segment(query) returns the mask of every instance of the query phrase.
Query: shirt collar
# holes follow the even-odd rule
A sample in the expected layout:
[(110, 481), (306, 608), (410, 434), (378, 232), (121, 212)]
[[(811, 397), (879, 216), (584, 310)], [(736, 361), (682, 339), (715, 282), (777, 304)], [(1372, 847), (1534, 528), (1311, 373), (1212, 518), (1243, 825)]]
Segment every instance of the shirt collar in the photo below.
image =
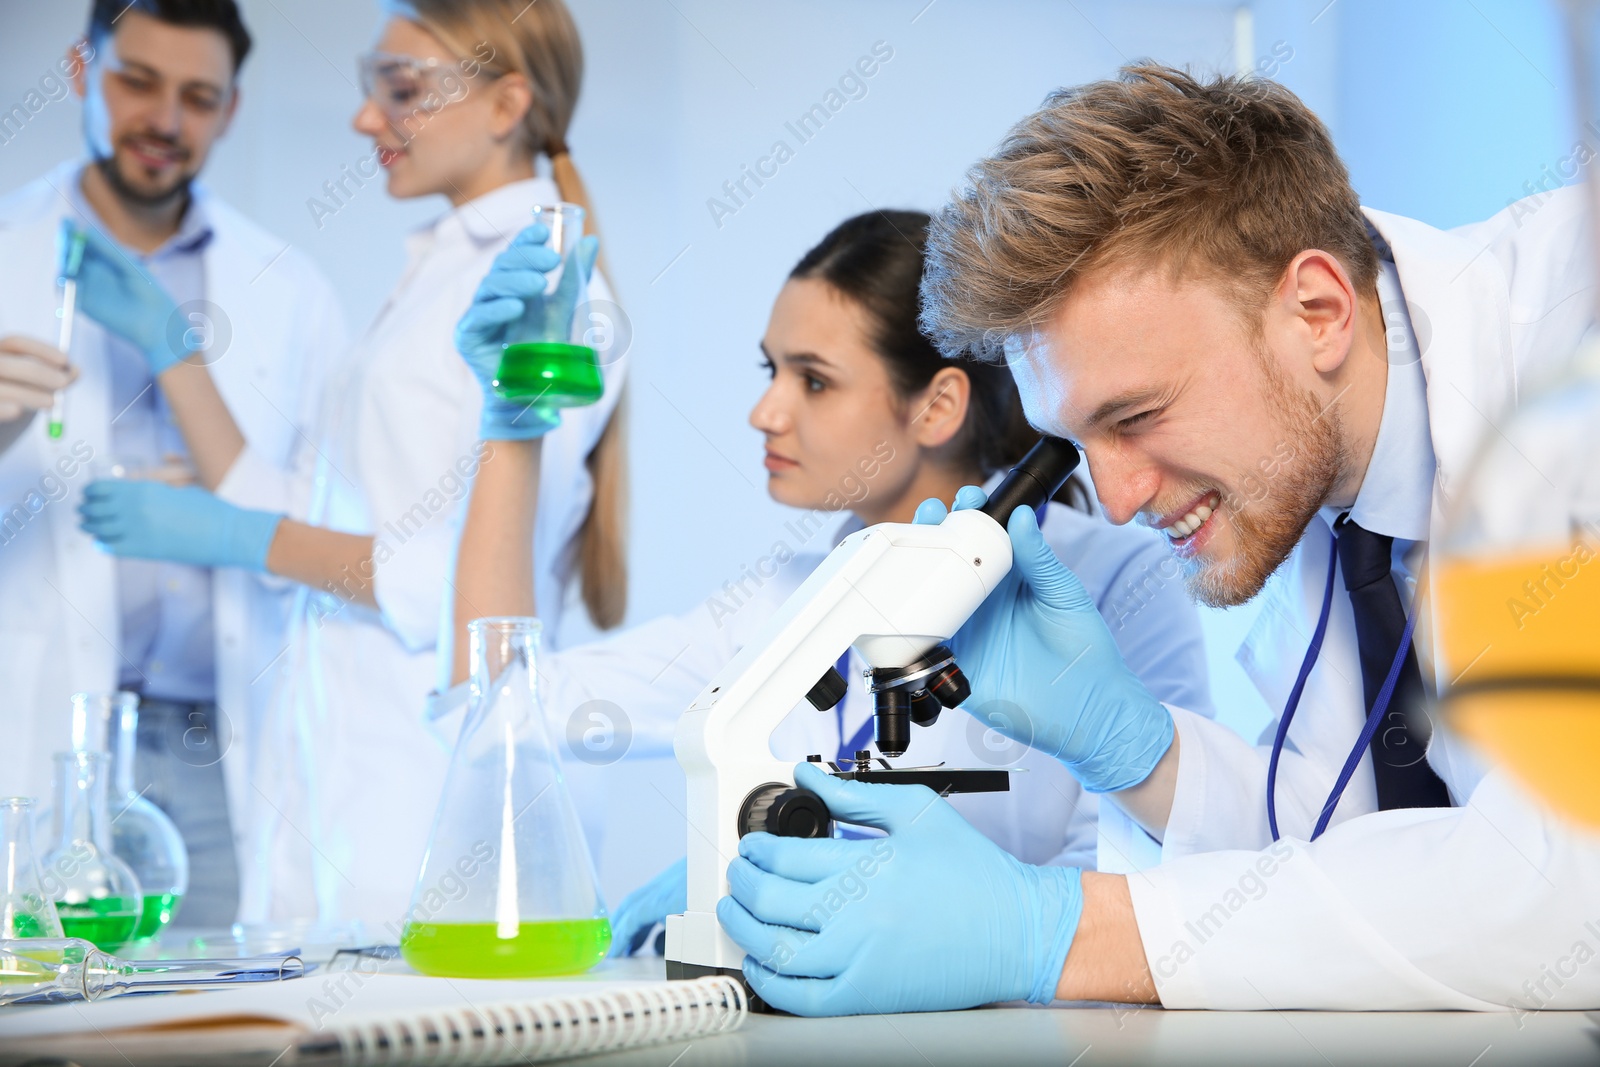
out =
[[(192, 255), (203, 251), (214, 237), (214, 230), (208, 209), (209, 193), (198, 181), (190, 185), (190, 202), (181, 219), (177, 231), (157, 248), (148, 254), (138, 254), (139, 258), (147, 262), (173, 255)], [(83, 194), (81, 185), (82, 171), (81, 167), (66, 185), (66, 194), (73, 209), (110, 236), (101, 218)]]
[(1420, 359), (1420, 352), (1394, 262), (1385, 244), (1374, 242), (1379, 255), (1378, 294), (1386, 332), (1388, 373), (1380, 425), (1370, 461), (1350, 513), (1351, 520), (1368, 530), (1406, 541), (1427, 540), (1436, 463), (1430, 436), (1425, 377)]

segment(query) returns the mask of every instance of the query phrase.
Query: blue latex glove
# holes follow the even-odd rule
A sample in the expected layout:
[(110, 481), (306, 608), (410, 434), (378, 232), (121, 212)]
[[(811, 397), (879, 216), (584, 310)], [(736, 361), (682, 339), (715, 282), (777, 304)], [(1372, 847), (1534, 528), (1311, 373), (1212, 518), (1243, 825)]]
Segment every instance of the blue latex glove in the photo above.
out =
[[(1033, 509), (1019, 506), (1006, 524), (1014, 552), (1013, 568), (950, 643), (974, 693), (963, 707), (999, 732), (1058, 759), (1092, 792), (1111, 792), (1143, 782), (1172, 743), (1174, 729), (1171, 715), (1127, 666), (1095, 603), (1074, 574), (1061, 563), (1042, 536)], [(947, 515), (943, 503), (934, 498), (919, 505), (915, 522), (935, 525)], [(967, 486), (955, 498), (956, 510), (982, 506), (988, 498), (980, 488)]]
[(79, 509), (81, 529), (116, 556), (162, 560), (209, 567), (235, 567), (265, 572), (268, 550), (282, 515), (239, 508), (198, 487), (173, 487), (154, 480), (97, 480), (87, 485)]
[(780, 838), (762, 832), (745, 836), (728, 871), (731, 895), (718, 902), (717, 915), (725, 931), (749, 953), (742, 969), (752, 989), (772, 1006), (803, 1016), (950, 1010), (1021, 999), (1047, 1004), (1053, 998), (1083, 907), (1079, 869), (1029, 866), (1009, 855), (965, 821), (946, 801), (924, 786), (868, 784), (837, 779), (808, 762), (796, 767), (796, 783), (819, 794), (836, 819), (887, 830), (888, 838), (852, 840)]
[[(77, 310), (135, 346), (145, 357), (153, 375), (159, 375), (190, 352), (188, 324), (177, 317), (177, 306), (166, 290), (127, 253), (93, 227), (86, 227), (82, 260), (77, 273)], [(76, 225), (70, 220), (63, 220), (59, 250), (64, 254)]]
[(686, 859), (680, 859), (624, 899), (611, 920), (613, 937), (609, 954), (614, 957), (629, 956), (640, 950), (651, 931), (669, 915), (687, 911), (687, 884)]
[(591, 275), (598, 250), (597, 238), (591, 236), (581, 239), (574, 255), (576, 269), (565, 270), (555, 290), (546, 295), (546, 275), (561, 265), (559, 254), (543, 245), (548, 238), (547, 228), (537, 223), (521, 231), (495, 261), (480, 284), (469, 309), (458, 323), (455, 336), (457, 348), (479, 381), (485, 395), (479, 436), (485, 440), (526, 440), (538, 437), (559, 425), (559, 413), (535, 400), (512, 400), (496, 395), (493, 383), (505, 345), (523, 339), (511, 336), (527, 313), (541, 321), (560, 324), (554, 332), (563, 334)]

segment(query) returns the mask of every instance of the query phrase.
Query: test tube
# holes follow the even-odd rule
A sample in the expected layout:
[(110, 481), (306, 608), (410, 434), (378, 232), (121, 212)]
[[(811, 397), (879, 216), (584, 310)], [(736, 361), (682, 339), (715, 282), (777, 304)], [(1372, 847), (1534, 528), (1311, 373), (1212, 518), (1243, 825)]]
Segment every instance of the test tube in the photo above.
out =
[[(77, 294), (77, 276), (81, 267), (87, 238), (86, 230), (73, 226), (68, 220), (63, 226), (65, 243), (63, 248), (60, 277), (62, 287), (58, 347), (63, 353), (70, 353)], [(47, 430), (51, 440), (60, 440), (64, 431), (64, 390), (54, 392)]]

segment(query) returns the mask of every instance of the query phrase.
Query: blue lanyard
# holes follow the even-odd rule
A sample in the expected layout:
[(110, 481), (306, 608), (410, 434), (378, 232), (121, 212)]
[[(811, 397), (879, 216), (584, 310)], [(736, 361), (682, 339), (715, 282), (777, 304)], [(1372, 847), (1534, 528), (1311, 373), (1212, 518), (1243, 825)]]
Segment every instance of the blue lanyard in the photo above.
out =
[[(1278, 765), (1289, 727), (1310, 674), (1319, 656), (1330, 614), (1337, 562), (1337, 534), (1331, 546), (1327, 578), (1318, 622), (1276, 731), (1269, 763), (1267, 785), (1267, 810), (1272, 839), (1276, 842), (1280, 838), (1275, 807), (1275, 784)], [(1323, 833), (1350, 779), (1364, 756), (1389, 704), (1411, 645), (1417, 614), (1414, 609), (1408, 619), (1397, 651), (1360, 735), (1348, 756), (1321, 812), (1311, 836), (1314, 841)]]

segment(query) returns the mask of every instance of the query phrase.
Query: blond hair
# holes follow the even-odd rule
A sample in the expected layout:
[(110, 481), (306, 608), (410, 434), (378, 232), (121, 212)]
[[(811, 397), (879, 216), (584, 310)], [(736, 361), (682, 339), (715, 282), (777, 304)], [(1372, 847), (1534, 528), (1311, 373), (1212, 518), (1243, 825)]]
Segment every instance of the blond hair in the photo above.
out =
[[(599, 234), (589, 195), (567, 147), (567, 134), (578, 101), (583, 71), (583, 51), (576, 24), (561, 0), (411, 0), (416, 21), (461, 58), (480, 55), (478, 45), (487, 44), (494, 53), (481, 65), (489, 75), (518, 74), (529, 83), (533, 100), (521, 123), (523, 147), (531, 156), (546, 155), (562, 199), (585, 208), (587, 233)], [(583, 599), (590, 618), (602, 630), (620, 624), (626, 611), (627, 589), (626, 531), (627, 475), (626, 397), (625, 390), (585, 463), (593, 481), (593, 499), (579, 535), (579, 566)]]
[(1156, 64), (1124, 67), (1118, 78), (1053, 92), (1040, 109), (1017, 124), (992, 155), (980, 161), (930, 227), (927, 268), (922, 285), (922, 326), (948, 356), (963, 352), (996, 359), (1007, 341), (1048, 322), (1077, 278), (1105, 265), (1161, 265), (1181, 276), (1220, 282), (1236, 299), (1247, 323), (1259, 329), (1259, 311), (1291, 260), (1303, 250), (1318, 248), (1337, 257), (1361, 293), (1374, 292), (1377, 264), (1355, 193), (1324, 125), (1292, 92), (1270, 81), (1229, 76), (1203, 83), (1183, 72)]

